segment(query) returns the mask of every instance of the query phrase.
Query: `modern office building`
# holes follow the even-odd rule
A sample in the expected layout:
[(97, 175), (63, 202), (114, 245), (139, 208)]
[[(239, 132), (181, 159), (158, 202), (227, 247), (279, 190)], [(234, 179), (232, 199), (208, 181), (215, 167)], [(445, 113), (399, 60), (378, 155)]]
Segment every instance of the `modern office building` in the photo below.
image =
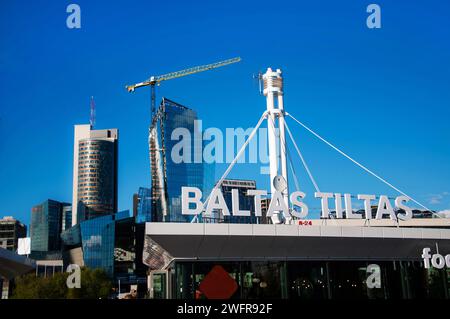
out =
[(72, 206), (69, 204), (65, 204), (62, 208), (62, 219), (61, 232), (66, 230), (71, 227), (72, 223)]
[(247, 210), (253, 212), (251, 216), (224, 216), (220, 212), (220, 222), (230, 223), (247, 224), (252, 224), (261, 223), (261, 217), (254, 216), (254, 200), (254, 196), (249, 196), (247, 193), (248, 190), (256, 190), (256, 182), (252, 180), (225, 179), (222, 183), (221, 187), (224, 198), (228, 207), (232, 207), (232, 190), (235, 189), (238, 191), (239, 197), (239, 209), (243, 210)]
[(117, 211), (117, 181), (118, 176), (117, 172), (118, 162), (118, 129), (95, 130), (89, 125), (75, 125), (73, 172), (73, 190), (72, 213), (72, 225), (76, 225), (78, 222), (101, 216), (112, 214)]
[[(188, 222), (192, 220), (192, 216), (182, 216), (181, 211), (181, 186), (190, 186), (202, 189), (204, 194), (212, 189), (214, 175), (210, 165), (202, 162), (203, 139), (201, 129), (196, 125), (197, 113), (193, 110), (168, 99), (164, 97), (157, 111), (153, 118), (149, 133), (151, 176), (152, 208), (152, 220), (170, 222)], [(172, 152), (180, 140), (172, 140), (172, 134), (175, 130), (186, 134), (188, 139), (184, 149), (183, 160), (174, 159)]]
[(12, 251), (17, 251), (18, 245), (18, 239), (26, 237), (27, 233), (27, 228), (24, 224), (10, 216), (6, 216), (0, 220), (0, 247)]
[[(144, 263), (149, 266), (149, 290), (153, 298), (202, 299), (210, 298), (233, 299), (379, 299), (450, 298), (450, 266), (444, 262), (450, 252), (450, 219), (438, 218), (428, 219), (420, 218), (407, 221), (381, 220), (312, 220), (311, 223), (262, 225), (193, 223), (147, 223), (144, 253)], [(427, 267), (422, 256), (424, 248), (430, 248)]]
[(63, 253), (65, 263), (75, 263), (81, 266), (85, 266), (93, 269), (98, 268), (102, 269), (113, 279), (115, 286), (120, 281), (121, 288), (125, 289), (133, 285), (146, 286), (146, 268), (142, 262), (142, 257), (145, 227), (144, 223), (136, 224), (134, 216), (130, 216), (130, 211), (124, 211), (114, 214), (102, 216), (83, 221), (62, 233)]
[(137, 194), (133, 198), (133, 215), (136, 219), (136, 223), (152, 222), (152, 204), (151, 189), (149, 188), (140, 187)]
[(32, 208), (31, 217), (30, 233), (31, 241), (31, 252), (45, 252), (56, 251), (60, 249), (60, 235), (62, 227), (62, 214), (64, 206), (70, 206), (70, 204), (62, 203), (54, 200), (48, 199), (41, 204), (37, 205)]

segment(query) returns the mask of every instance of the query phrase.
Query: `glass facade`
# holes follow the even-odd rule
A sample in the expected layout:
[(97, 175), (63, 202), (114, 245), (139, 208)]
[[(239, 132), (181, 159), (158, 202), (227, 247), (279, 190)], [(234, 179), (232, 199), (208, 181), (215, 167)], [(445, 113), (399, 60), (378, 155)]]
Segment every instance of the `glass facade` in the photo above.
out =
[(91, 139), (84, 139), (79, 142), (78, 175), (78, 179), (77, 218), (78, 222), (101, 216), (112, 214), (116, 211), (117, 180), (117, 144), (114, 140), (108, 139), (89, 138)]
[[(112, 215), (103, 216), (81, 222), (79, 225), (79, 231), (81, 235), (81, 245), (83, 252), (83, 256), (84, 264), (90, 268), (100, 268), (106, 271), (111, 278), (114, 278), (115, 282), (120, 281), (122, 285), (133, 284), (146, 284), (146, 268), (142, 262), (143, 240), (145, 229), (145, 224), (136, 224), (134, 218), (130, 216), (129, 210)], [(76, 227), (72, 227), (72, 230), (67, 231), (63, 234), (63, 238), (66, 245), (69, 248), (77, 245), (78, 236)]]
[(48, 200), (32, 208), (30, 233), (31, 241), (31, 251), (38, 251), (45, 252), (58, 250), (60, 247), (60, 236), (62, 220), (62, 209), (65, 204), (52, 200)]
[(145, 228), (145, 224), (136, 224), (134, 218), (127, 218), (116, 221), (115, 226), (114, 260), (114, 277), (116, 282), (121, 281), (121, 287), (125, 287), (127, 285), (138, 285), (146, 287), (147, 281), (146, 274), (147, 268), (142, 262), (143, 243)]
[(64, 231), (70, 228), (72, 224), (72, 206), (67, 204), (63, 204), (62, 211), (62, 227), (61, 231)]
[(222, 184), (222, 191), (223, 195), (231, 214), (232, 206), (232, 190), (237, 188), (239, 196), (239, 208), (242, 210), (249, 210), (253, 216), (221, 216), (223, 222), (228, 223), (253, 224), (260, 223), (259, 218), (253, 215), (255, 211), (254, 207), (254, 196), (247, 195), (247, 190), (256, 190), (256, 182), (249, 180), (224, 180)]
[(80, 224), (78, 224), (74, 226), (65, 230), (61, 233), (61, 241), (64, 248), (70, 248), (77, 247), (81, 246), (81, 237)]
[(114, 220), (112, 215), (108, 215), (88, 220), (80, 223), (83, 254), (83, 257), (85, 265), (90, 268), (101, 268), (107, 272), (111, 277), (113, 274), (114, 238)]
[(137, 203), (136, 222), (138, 223), (151, 222), (152, 220), (152, 214), (151, 216), (152, 211), (151, 190), (147, 188), (140, 187), (137, 196)]
[[(339, 299), (402, 299), (427, 298), (450, 299), (450, 269), (425, 269), (421, 261), (237, 261), (235, 262), (176, 262), (171, 270), (173, 278), (172, 297), (179, 299), (203, 299), (208, 298), (200, 288), (201, 283), (214, 266), (221, 265), (237, 284), (238, 288), (231, 298), (236, 299)], [(378, 266), (381, 281), (379, 287), (370, 287), (368, 265), (374, 265)], [(221, 285), (220, 279), (216, 285)]]
[[(202, 156), (203, 144), (202, 133), (194, 123), (198, 119), (196, 112), (188, 108), (164, 98), (152, 122), (149, 139), (151, 152), (150, 150), (152, 186), (152, 191), (153, 221), (180, 222), (190, 222), (193, 216), (185, 216), (181, 214), (181, 188), (184, 186), (196, 187), (202, 190), (204, 194), (211, 190), (214, 176), (212, 164), (206, 164), (202, 162)], [(183, 138), (172, 140), (172, 133), (177, 129), (182, 129), (189, 134), (190, 142), (185, 150), (190, 149), (189, 160), (178, 162), (172, 158), (172, 152), (174, 148), (180, 141)], [(194, 162), (195, 158), (201, 158), (200, 162)]]

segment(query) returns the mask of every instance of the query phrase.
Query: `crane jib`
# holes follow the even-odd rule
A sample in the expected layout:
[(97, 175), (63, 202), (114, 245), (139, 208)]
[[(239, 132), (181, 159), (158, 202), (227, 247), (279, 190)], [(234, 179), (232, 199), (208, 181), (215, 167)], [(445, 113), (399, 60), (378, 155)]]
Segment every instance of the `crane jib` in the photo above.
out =
[(230, 59), (210, 64), (199, 66), (194, 67), (178, 71), (169, 73), (163, 75), (155, 76), (150, 77), (148, 80), (132, 85), (126, 86), (127, 90), (131, 92), (136, 88), (156, 84), (162, 81), (168, 80), (193, 74), (213, 69), (224, 66), (241, 61), (240, 57)]

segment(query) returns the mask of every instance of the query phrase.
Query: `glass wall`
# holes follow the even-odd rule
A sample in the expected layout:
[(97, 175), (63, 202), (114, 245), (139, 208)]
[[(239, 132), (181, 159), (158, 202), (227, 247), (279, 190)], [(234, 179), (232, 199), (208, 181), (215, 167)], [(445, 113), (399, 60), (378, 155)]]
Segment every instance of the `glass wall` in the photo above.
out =
[(69, 204), (63, 204), (62, 207), (62, 219), (61, 232), (62, 232), (70, 228), (72, 224), (72, 206)]
[(115, 230), (114, 261), (115, 266), (114, 267), (115, 276), (118, 277), (127, 278), (135, 273), (136, 265), (136, 249), (135, 245), (136, 229), (133, 218), (128, 218), (116, 222), (115, 226)]
[[(450, 270), (425, 269), (422, 263), (418, 261), (238, 261), (234, 262), (175, 262), (173, 270), (173, 276), (172, 297), (179, 299), (207, 299), (208, 292), (202, 291), (202, 282), (215, 266), (221, 266), (238, 287), (232, 295), (231, 299), (334, 299), (400, 299), (429, 298), (450, 299)], [(218, 285), (227, 282), (229, 278), (220, 277), (215, 279)]]
[(117, 146), (116, 142), (106, 139), (85, 139), (80, 141), (79, 146), (78, 186), (78, 196), (77, 221), (88, 220), (100, 216), (112, 214), (116, 211), (117, 170), (116, 155), (116, 150)]
[(32, 208), (31, 225), (30, 231), (31, 241), (31, 251), (41, 251), (41, 252), (58, 250), (60, 247), (60, 237), (62, 217), (62, 203), (52, 200), (48, 200), (43, 203)]
[[(156, 151), (151, 152), (152, 197), (154, 202), (153, 220), (169, 222), (190, 222), (194, 216), (181, 215), (181, 188), (185, 186), (196, 187), (202, 190), (205, 198), (212, 188), (214, 175), (214, 168), (213, 164), (202, 163), (202, 148), (203, 142), (201, 128), (196, 126), (197, 113), (191, 109), (164, 98), (150, 127), (150, 148)], [(177, 144), (182, 143), (183, 139), (189, 139), (185, 145), (181, 148)], [(184, 158), (173, 158), (174, 153)], [(172, 135), (177, 129), (177, 133), (173, 139)], [(178, 137), (178, 133), (184, 135)], [(182, 149), (178, 152), (178, 148)]]
[(139, 223), (151, 222), (152, 220), (151, 210), (152, 206), (151, 195), (151, 190), (148, 188), (140, 187), (138, 191), (138, 197), (137, 195), (138, 200), (137, 207), (136, 222)]
[(83, 254), (84, 264), (90, 268), (102, 268), (112, 277), (114, 270), (114, 233), (115, 229), (114, 224), (114, 220), (112, 215), (108, 215), (84, 221), (80, 223)]
[[(134, 218), (130, 216), (129, 211), (123, 211), (115, 214), (99, 217), (81, 222), (79, 225), (79, 231), (81, 234), (81, 244), (83, 252), (83, 257), (85, 265), (90, 268), (101, 268), (113, 279), (116, 286), (120, 280), (122, 289), (128, 289), (131, 284), (137, 284), (142, 286), (146, 286), (146, 268), (142, 261), (142, 254), (143, 248), (141, 243), (143, 243), (145, 230), (145, 224), (136, 224)], [(68, 248), (78, 243), (77, 232), (77, 227), (73, 227), (63, 234), (64, 242)]]
[(239, 197), (239, 208), (242, 210), (247, 210), (251, 212), (252, 216), (223, 216), (223, 222), (226, 223), (250, 224), (254, 224), (258, 223), (258, 219), (254, 214), (255, 210), (254, 203), (254, 196), (247, 195), (248, 190), (252, 190), (256, 189), (256, 182), (249, 180), (227, 180), (227, 179), (222, 182), (222, 187), (221, 187), (224, 198), (227, 205), (230, 210), (232, 209), (232, 190), (237, 188)]

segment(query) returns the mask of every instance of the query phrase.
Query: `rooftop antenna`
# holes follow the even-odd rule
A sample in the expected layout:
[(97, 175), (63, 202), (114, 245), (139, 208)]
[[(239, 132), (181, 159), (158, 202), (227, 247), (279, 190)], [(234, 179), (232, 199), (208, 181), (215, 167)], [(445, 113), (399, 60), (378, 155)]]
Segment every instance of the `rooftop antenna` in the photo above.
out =
[(95, 97), (91, 96), (90, 103), (90, 123), (91, 129), (93, 129), (95, 124), (95, 103), (94, 98)]

